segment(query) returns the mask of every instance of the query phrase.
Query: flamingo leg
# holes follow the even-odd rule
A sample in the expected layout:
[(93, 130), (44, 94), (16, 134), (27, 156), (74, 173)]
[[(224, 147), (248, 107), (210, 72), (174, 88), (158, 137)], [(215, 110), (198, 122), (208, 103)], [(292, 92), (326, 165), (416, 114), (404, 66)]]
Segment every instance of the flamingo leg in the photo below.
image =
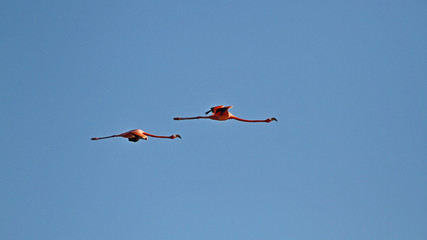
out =
[(185, 120), (200, 119), (206, 119), (211, 117), (209, 116), (198, 116), (196, 117), (189, 117), (185, 118), (179, 117), (175, 117), (174, 120)]
[(113, 136), (102, 137), (96, 138), (98, 137), (91, 138), (91, 140), (98, 140), (110, 138), (117, 137), (119, 137), (119, 135), (111, 135)]

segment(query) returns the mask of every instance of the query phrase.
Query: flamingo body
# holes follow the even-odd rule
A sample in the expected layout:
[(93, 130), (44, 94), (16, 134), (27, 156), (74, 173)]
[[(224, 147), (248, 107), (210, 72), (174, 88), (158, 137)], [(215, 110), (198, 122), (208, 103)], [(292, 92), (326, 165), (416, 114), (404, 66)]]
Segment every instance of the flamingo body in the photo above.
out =
[(142, 139), (144, 140), (148, 140), (148, 138), (141, 129), (135, 129), (130, 131), (129, 131), (118, 135), (118, 136), (130, 139), (135, 138), (139, 139), (138, 140)]
[(230, 119), (233, 115), (227, 110), (229, 109), (233, 107), (234, 106), (229, 106), (225, 107), (221, 105), (222, 106), (218, 106), (211, 108), (213, 115), (210, 116), (211, 119), (220, 121), (224, 121)]

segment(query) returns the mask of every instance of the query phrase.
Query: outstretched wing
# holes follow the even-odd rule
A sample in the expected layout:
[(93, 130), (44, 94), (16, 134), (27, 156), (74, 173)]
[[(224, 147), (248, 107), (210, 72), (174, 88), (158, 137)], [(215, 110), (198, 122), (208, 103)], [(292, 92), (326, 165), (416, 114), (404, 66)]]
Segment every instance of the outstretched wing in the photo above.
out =
[(207, 113), (212, 112), (212, 114), (215, 114), (217, 110), (224, 107), (223, 105), (219, 105), (221, 106), (216, 106), (211, 108), (209, 111), (205, 112), (205, 114), (209, 114)]
[(132, 138), (128, 138), (128, 141), (135, 142), (139, 141), (140, 138), (138, 137), (134, 137)]
[(220, 114), (225, 112), (230, 108), (233, 106), (229, 106), (225, 107), (224, 105), (222, 105), (218, 106), (212, 107), (210, 111), (206, 112), (207, 115), (210, 112), (215, 115), (215, 114), (220, 113)]

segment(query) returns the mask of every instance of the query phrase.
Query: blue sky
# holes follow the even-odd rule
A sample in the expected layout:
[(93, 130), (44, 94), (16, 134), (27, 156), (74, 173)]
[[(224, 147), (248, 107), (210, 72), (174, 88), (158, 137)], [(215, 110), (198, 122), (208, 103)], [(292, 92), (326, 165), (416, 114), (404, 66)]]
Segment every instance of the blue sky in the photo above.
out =
[[(427, 3), (423, 1), (170, 1), (18, 1), (5, 1), (0, 11), (1, 43), (0, 71), (1, 145), (0, 188), (0, 239), (186, 239), (289, 239), (300, 240), (323, 239), (427, 239), (427, 173)], [(207, 120), (173, 121), (172, 117), (201, 115), (215, 105), (232, 105), (231, 113), (239, 117), (253, 119), (278, 118), (279, 122), (265, 123), (220, 122)], [(121, 133), (136, 128), (158, 135), (182, 134), (182, 139), (155, 139), (134, 143), (121, 138), (94, 142), (90, 138)]]

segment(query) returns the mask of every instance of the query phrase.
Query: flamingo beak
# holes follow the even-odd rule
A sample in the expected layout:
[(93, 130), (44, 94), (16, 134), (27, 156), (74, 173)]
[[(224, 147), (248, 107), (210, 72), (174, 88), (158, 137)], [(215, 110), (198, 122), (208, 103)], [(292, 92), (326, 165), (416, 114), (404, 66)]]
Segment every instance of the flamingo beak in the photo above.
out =
[(175, 136), (181, 139), (181, 136), (179, 135), (177, 135)]

